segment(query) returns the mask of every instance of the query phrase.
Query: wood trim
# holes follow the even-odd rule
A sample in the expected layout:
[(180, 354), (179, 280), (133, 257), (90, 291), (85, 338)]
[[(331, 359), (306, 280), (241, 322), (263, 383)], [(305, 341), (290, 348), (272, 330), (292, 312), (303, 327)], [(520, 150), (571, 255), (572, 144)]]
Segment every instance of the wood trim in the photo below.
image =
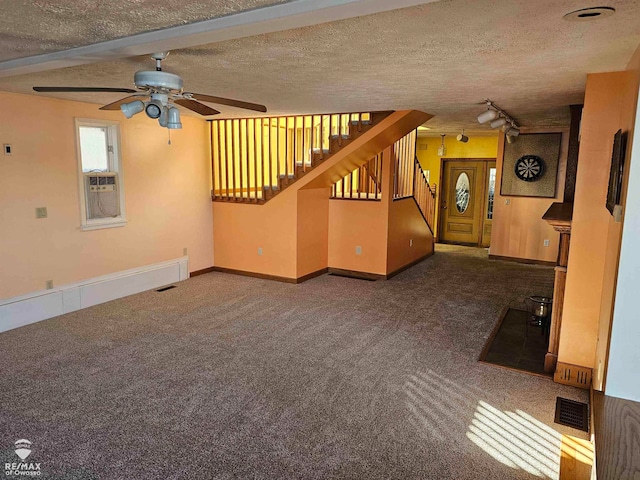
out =
[(554, 375), (554, 382), (589, 390), (591, 388), (592, 368), (570, 364), (562, 362), (557, 362), (556, 369)]
[(417, 264), (430, 257), (434, 255), (435, 251), (433, 251), (429, 253), (392, 272), (389, 273), (384, 277), (388, 280)]
[(218, 272), (263, 279), (276, 281), (293, 284), (298, 284), (321, 275), (327, 273), (328, 269), (324, 268), (319, 270), (297, 278), (285, 277), (240, 270), (232, 269), (223, 267), (213, 266), (211, 271), (215, 271)]
[(570, 105), (571, 119), (570, 123), (569, 138), (566, 173), (563, 200), (565, 202), (573, 202), (575, 194), (576, 181), (578, 164), (580, 137), (580, 125), (582, 114), (583, 104), (577, 104), (575, 105)]
[(209, 267), (207, 268), (191, 272), (190, 274), (190, 278), (213, 272), (215, 271), (215, 267)]
[(328, 268), (328, 274), (333, 275), (371, 281), (384, 280), (386, 279), (386, 275), (375, 274), (367, 272), (358, 271), (342, 269), (334, 268)]
[(324, 268), (297, 278), (295, 282), (296, 283), (301, 283), (303, 282), (322, 275), (327, 273), (328, 272), (328, 268)]
[(536, 260), (534, 259), (529, 259), (516, 257), (502, 256), (489, 254), (488, 258), (492, 260), (496, 260), (509, 261), (518, 263), (538, 265), (551, 266), (555, 266), (556, 262)]

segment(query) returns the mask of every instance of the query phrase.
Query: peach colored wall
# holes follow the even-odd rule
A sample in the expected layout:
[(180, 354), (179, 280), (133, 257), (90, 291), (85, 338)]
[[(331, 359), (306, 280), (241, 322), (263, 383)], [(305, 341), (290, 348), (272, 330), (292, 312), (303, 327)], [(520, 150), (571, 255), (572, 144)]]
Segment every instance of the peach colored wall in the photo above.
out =
[[(0, 125), (0, 143), (12, 143), (14, 154), (0, 158), (0, 299), (45, 289), (45, 280), (53, 280), (54, 285), (63, 285), (102, 275), (181, 257), (188, 247), (191, 271), (212, 266), (212, 234), (208, 127), (205, 121), (184, 116), (182, 130), (172, 132), (172, 146), (167, 146), (167, 130), (141, 115), (128, 120), (119, 112), (99, 111), (97, 105), (0, 92), (0, 102), (5, 120)], [(115, 120), (120, 123), (125, 201), (128, 224), (123, 227), (81, 232), (74, 117)], [(48, 207), (48, 219), (35, 219), (35, 207)]]
[[(413, 198), (392, 201), (389, 213), (387, 264), (387, 273), (391, 273), (424, 256), (434, 252), (434, 238)], [(414, 242), (410, 247), (410, 240)]]
[(320, 188), (322, 189), (298, 190), (297, 221), (297, 278), (327, 268), (328, 262), (329, 222), (329, 199), (331, 192), (331, 188)]
[[(392, 148), (388, 147), (382, 153), (382, 197), (380, 201), (334, 200), (330, 200), (329, 213), (329, 267), (334, 268), (384, 275), (387, 273), (388, 220), (393, 184), (391, 163)], [(355, 251), (357, 246), (362, 247), (362, 254), (357, 255)]]
[[(522, 133), (538, 133), (563, 132), (555, 198), (539, 198), (504, 196), (500, 195), (500, 190), (505, 138), (503, 133), (499, 136), (496, 181), (496, 194), (494, 202), (494, 215), (492, 227), (490, 254), (493, 255), (556, 263), (559, 244), (559, 235), (546, 221), (542, 220), (542, 216), (553, 202), (561, 202), (563, 198), (568, 148), (568, 129), (523, 129)], [(550, 240), (550, 247), (544, 247), (544, 239)], [(504, 202), (509, 199), (509, 206)]]
[[(386, 275), (388, 211), (385, 203), (381, 201), (331, 200), (329, 207), (329, 267), (333, 268)], [(356, 251), (357, 246), (362, 247), (362, 253), (357, 256)]]
[(600, 349), (596, 366), (596, 349), (601, 322), (607, 343), (617, 264), (617, 258), (620, 246), (620, 226), (612, 223), (612, 217), (605, 207), (612, 150), (613, 136), (619, 128), (629, 129), (632, 124), (638, 85), (637, 73), (628, 71), (588, 75), (582, 119), (581, 138), (575, 198), (563, 318), (558, 361), (589, 367), (597, 367), (595, 387), (602, 387), (602, 364), (606, 348)]
[[(607, 245), (605, 260), (603, 284), (603, 291), (600, 310), (598, 336), (594, 365), (593, 384), (595, 390), (604, 390), (606, 379), (606, 374), (611, 327), (614, 304), (614, 297), (616, 293), (616, 282), (618, 271), (623, 223), (618, 223), (610, 216), (609, 223)], [(623, 181), (623, 190), (621, 196), (621, 204), (626, 205), (631, 157), (635, 130), (635, 114), (637, 110), (638, 96), (638, 89), (640, 85), (640, 46), (633, 56), (627, 68), (632, 76), (629, 87), (624, 93), (625, 97), (622, 101), (622, 107), (620, 120), (621, 128), (628, 132), (624, 174)]]
[[(287, 189), (263, 205), (240, 204), (220, 202), (213, 202), (214, 266), (289, 278), (296, 278), (297, 216), (296, 190)], [(262, 248), (263, 255), (258, 256), (258, 248)]]

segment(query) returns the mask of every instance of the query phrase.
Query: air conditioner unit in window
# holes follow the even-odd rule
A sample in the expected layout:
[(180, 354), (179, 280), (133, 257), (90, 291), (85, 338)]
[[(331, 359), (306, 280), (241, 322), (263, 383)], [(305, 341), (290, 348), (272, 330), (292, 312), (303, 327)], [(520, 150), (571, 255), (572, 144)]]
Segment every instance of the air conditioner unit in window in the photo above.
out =
[(113, 218), (120, 215), (119, 195), (118, 188), (117, 173), (109, 172), (98, 173), (92, 172), (84, 174), (85, 194), (86, 201), (87, 219)]

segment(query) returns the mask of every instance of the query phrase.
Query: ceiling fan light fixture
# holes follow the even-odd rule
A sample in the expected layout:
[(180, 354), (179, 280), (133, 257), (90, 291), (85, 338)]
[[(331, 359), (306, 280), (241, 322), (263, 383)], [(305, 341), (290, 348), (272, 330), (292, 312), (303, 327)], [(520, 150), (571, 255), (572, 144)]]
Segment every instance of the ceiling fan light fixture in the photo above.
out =
[(166, 107), (163, 107), (162, 112), (159, 118), (158, 119), (159, 125), (162, 127), (167, 127), (168, 123), (168, 113), (169, 107), (164, 106)]
[(127, 119), (131, 118), (135, 115), (143, 111), (145, 107), (144, 103), (139, 100), (123, 104), (119, 107)]
[(180, 117), (180, 111), (176, 107), (172, 107), (168, 109), (168, 114), (167, 129), (181, 129), (182, 125)]
[(148, 117), (152, 119), (158, 119), (160, 116), (164, 107), (160, 101), (153, 99), (146, 103), (145, 112)]
[(488, 110), (478, 115), (477, 119), (480, 124), (484, 124), (497, 118), (498, 118), (499, 114), (498, 112), (492, 109), (488, 109)]

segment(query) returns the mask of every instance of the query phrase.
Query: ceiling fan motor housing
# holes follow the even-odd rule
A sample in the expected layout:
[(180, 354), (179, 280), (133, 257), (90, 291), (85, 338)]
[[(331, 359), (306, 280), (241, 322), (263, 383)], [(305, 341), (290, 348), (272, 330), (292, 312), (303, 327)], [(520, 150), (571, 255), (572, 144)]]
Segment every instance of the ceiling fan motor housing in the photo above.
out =
[(183, 81), (181, 77), (177, 75), (162, 71), (137, 71), (134, 76), (134, 83), (138, 88), (170, 92), (169, 91), (181, 92), (183, 88)]

